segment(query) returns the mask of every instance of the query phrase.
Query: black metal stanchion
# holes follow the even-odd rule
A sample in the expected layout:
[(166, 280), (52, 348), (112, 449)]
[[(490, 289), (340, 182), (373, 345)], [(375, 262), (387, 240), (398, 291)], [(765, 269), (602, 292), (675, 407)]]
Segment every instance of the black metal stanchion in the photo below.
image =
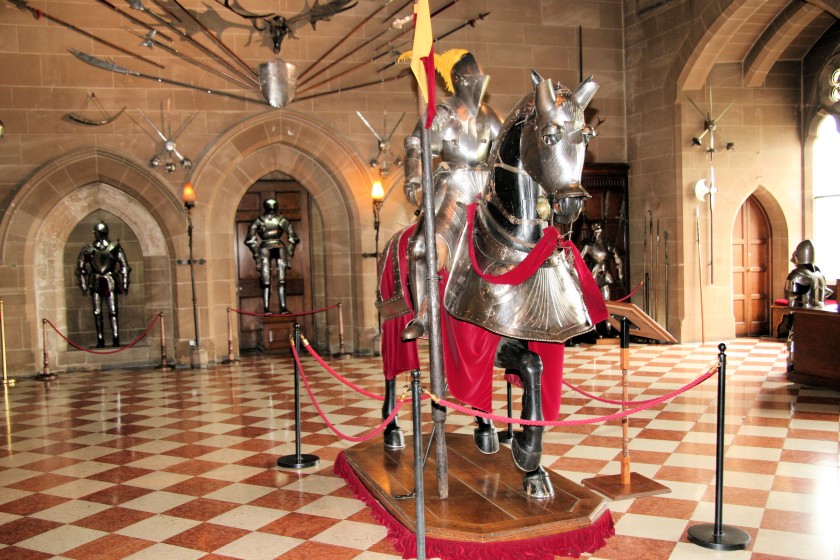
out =
[[(301, 469), (316, 466), (319, 462), (319, 456), (308, 454), (301, 454), (301, 425), (300, 402), (300, 372), (298, 367), (297, 360), (295, 360), (294, 371), (294, 397), (295, 419), (295, 432), (296, 454), (283, 456), (277, 459), (277, 465), (284, 468)], [(293, 329), (293, 343), (296, 350), (300, 345), (300, 325), (296, 320)]]
[(750, 535), (739, 528), (728, 526), (722, 524), (724, 458), (724, 430), (726, 365), (725, 344), (721, 343), (718, 347), (719, 351), (718, 393), (717, 398), (717, 417), (715, 513), (714, 524), (701, 524), (690, 527), (687, 532), (688, 541), (706, 548), (728, 551), (745, 549), (750, 543)]
[(424, 461), (422, 445), (422, 415), (420, 391), (420, 370), (412, 370), (412, 401), (414, 441), (415, 497), (415, 504), (416, 526), (415, 532), (417, 553), (417, 560), (426, 560), (425, 532), (424, 479)]

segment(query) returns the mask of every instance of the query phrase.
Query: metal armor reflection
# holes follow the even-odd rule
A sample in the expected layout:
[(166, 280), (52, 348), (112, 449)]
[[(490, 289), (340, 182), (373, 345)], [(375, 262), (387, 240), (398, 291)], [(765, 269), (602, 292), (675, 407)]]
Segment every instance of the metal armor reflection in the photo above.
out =
[[(278, 202), (274, 199), (268, 199), (263, 202), (264, 213), (253, 221), (249, 228), (247, 237), (244, 243), (251, 250), (260, 278), (260, 284), (263, 301), (263, 312), (270, 313), (270, 294), (273, 270), (276, 274), (279, 309), (281, 314), (291, 313), (286, 306), (285, 279), (286, 270), (291, 268), (291, 260), (299, 240), (291, 223), (278, 209)], [(281, 237), (285, 234), (288, 238), (288, 248)]]
[(90, 294), (91, 298), (97, 336), (97, 348), (105, 347), (104, 334), (104, 312), (108, 314), (114, 348), (120, 346), (118, 319), (118, 307), (117, 294), (128, 294), (131, 270), (124, 251), (118, 241), (113, 242), (108, 239), (109, 227), (103, 222), (99, 222), (93, 229), (95, 239), (93, 243), (84, 246), (78, 257), (76, 271), (77, 282), (83, 293)]
[[(435, 199), (435, 238), (438, 270), (451, 267), (451, 257), (454, 253), (458, 239), (465, 226), (465, 206), (476, 199), (489, 177), (489, 169), (485, 163), (502, 124), (502, 118), (482, 101), (490, 78), (482, 72), (474, 56), (466, 50), (453, 49), (436, 58), (436, 65), (452, 95), (436, 106), (436, 115), (430, 128), (431, 152), (442, 161), (434, 173)], [(421, 217), (416, 232), (409, 244), (410, 283), (417, 314), (402, 333), (405, 340), (418, 338), (427, 332), (426, 267), (425, 255), (426, 251)], [(414, 132), (405, 141), (406, 152), (404, 193), (410, 202), (419, 207), (422, 201), (420, 130), (424, 123), (420, 122)]]

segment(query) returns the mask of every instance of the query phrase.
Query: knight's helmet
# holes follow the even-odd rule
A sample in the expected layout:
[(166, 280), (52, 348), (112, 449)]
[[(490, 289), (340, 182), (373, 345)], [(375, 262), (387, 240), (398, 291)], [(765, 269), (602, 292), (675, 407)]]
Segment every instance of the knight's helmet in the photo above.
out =
[(276, 213), (278, 209), (278, 202), (274, 199), (266, 199), (263, 203), (263, 207), (266, 213)]
[(806, 264), (804, 265), (814, 264), (815, 258), (815, 249), (811, 241), (806, 239), (799, 243), (792, 255), (791, 262), (796, 265)]
[(451, 49), (434, 58), (436, 69), (444, 79), (447, 91), (461, 99), (472, 113), (476, 114), (481, 104), (489, 82), (490, 77), (484, 73), (472, 53), (463, 49)]
[(95, 225), (93, 229), (93, 232), (96, 240), (100, 240), (99, 241), (107, 239), (109, 233), (109, 229), (106, 223), (101, 221)]

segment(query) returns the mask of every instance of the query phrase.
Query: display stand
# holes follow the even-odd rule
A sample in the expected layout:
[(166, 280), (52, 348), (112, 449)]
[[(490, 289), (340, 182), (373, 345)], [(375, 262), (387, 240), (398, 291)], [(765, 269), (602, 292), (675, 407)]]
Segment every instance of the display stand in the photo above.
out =
[[(296, 454), (283, 456), (277, 459), (277, 466), (284, 468), (299, 469), (317, 466), (319, 462), (319, 456), (308, 454), (301, 454), (301, 425), (300, 402), (300, 372), (298, 366), (297, 360), (294, 360), (294, 401), (295, 423), (295, 434)], [(298, 349), (300, 345), (300, 325), (295, 321), (293, 329), (293, 343)]]
[(720, 352), (718, 357), (719, 361), (717, 405), (716, 458), (715, 516), (713, 524), (701, 524), (690, 527), (687, 532), (687, 537), (689, 541), (699, 546), (710, 549), (728, 551), (746, 549), (750, 542), (750, 535), (739, 528), (722, 524), (724, 456), (724, 440), (725, 430), (724, 423), (726, 366), (725, 345), (721, 343), (718, 347)]
[[(629, 338), (631, 334), (648, 339), (672, 343), (677, 343), (676, 339), (633, 303), (606, 301), (610, 324), (620, 332), (620, 363), (622, 378), (622, 401), (626, 403), (629, 399), (627, 374), (629, 367)], [(582, 484), (613, 500), (624, 499), (668, 493), (671, 492), (669, 488), (640, 474), (631, 472), (629, 449), (629, 419), (625, 416), (622, 420), (622, 457), (620, 474), (599, 476), (582, 480)], [(622, 410), (626, 410), (626, 405), (622, 405)]]

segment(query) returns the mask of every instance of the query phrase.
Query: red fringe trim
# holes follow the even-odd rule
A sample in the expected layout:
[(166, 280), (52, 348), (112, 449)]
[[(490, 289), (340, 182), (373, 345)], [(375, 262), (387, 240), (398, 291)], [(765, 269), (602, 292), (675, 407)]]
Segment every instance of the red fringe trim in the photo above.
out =
[[(605, 546), (606, 539), (616, 534), (610, 511), (605, 511), (603, 515), (590, 526), (549, 536), (523, 540), (492, 543), (476, 543), (452, 541), (426, 537), (427, 557), (445, 560), (552, 560), (557, 556), (569, 556), (577, 558), (584, 553), (592, 553)], [(333, 471), (344, 479), (356, 497), (369, 507), (375, 519), (387, 528), (387, 537), (404, 559), (417, 557), (416, 536), (395, 518), (378, 502), (361, 482), (349, 464), (343, 451), (336, 458)]]

